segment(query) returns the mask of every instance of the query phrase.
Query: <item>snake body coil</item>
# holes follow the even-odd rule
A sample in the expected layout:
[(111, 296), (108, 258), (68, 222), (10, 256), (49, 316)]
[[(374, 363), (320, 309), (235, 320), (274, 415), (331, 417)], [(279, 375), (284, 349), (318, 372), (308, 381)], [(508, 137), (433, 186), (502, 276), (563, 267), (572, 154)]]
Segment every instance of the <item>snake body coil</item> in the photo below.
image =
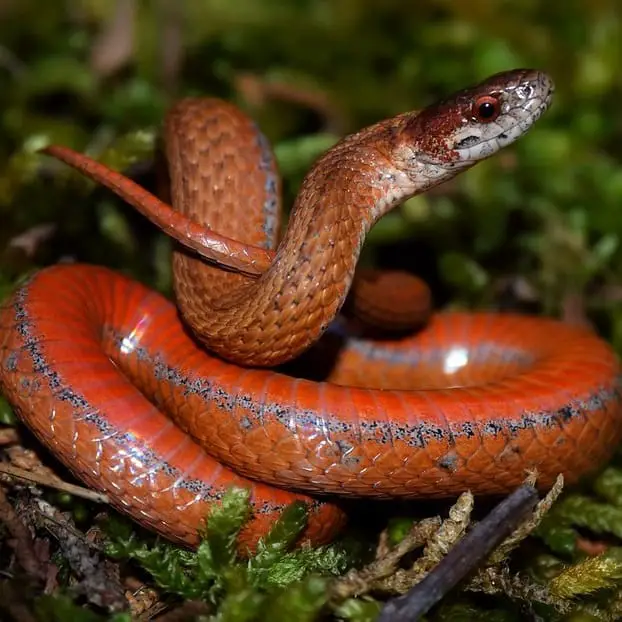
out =
[(40, 271), (13, 295), (0, 312), (0, 387), (29, 429), (85, 483), (108, 494), (115, 507), (172, 540), (192, 546), (210, 505), (232, 484), (252, 488), (253, 515), (241, 537), (251, 548), (293, 498), (305, 498), (312, 508), (305, 538), (316, 543), (330, 540), (345, 520), (337, 505), (285, 491), (383, 498), (447, 497), (469, 488), (476, 493), (503, 493), (522, 482), (528, 470), (537, 469), (541, 486), (550, 485), (560, 471), (571, 482), (609, 458), (621, 436), (619, 362), (608, 346), (588, 331), (550, 320), (493, 313), (437, 314), (415, 335), (389, 341), (347, 338), (327, 382), (312, 382), (264, 369), (293, 359), (319, 339), (339, 312), (349, 291), (365, 235), (380, 217), (407, 198), (448, 180), (523, 135), (547, 108), (554, 88), (547, 75), (529, 69), (503, 73), (427, 108), (386, 120), (344, 139), (320, 158), (304, 180), (283, 239), (279, 242), (280, 184), (269, 145), (251, 121), (233, 106), (216, 100), (183, 100), (168, 114), (165, 131), (173, 210), (118, 174), (67, 149), (53, 146), (46, 150), (112, 188), (182, 244), (173, 255), (177, 308), (158, 294), (102, 267), (63, 264)]

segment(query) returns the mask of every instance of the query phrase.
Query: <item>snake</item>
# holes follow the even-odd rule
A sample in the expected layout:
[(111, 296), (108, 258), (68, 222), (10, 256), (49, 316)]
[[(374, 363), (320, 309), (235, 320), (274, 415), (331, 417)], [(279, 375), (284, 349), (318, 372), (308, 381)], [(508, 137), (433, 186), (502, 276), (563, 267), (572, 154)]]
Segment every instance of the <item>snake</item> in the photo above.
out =
[[(61, 262), (36, 271), (3, 302), (0, 313), (0, 390), (25, 426), (83, 484), (105, 494), (114, 508), (170, 542), (196, 547), (214, 509), (232, 487), (247, 491), (251, 510), (238, 538), (243, 550), (252, 551), (293, 501), (306, 503), (308, 515), (299, 543), (321, 544), (334, 540), (348, 520), (347, 501), (446, 499), (470, 489), (476, 495), (505, 495), (535, 471), (540, 487), (550, 486), (561, 473), (572, 484), (608, 461), (622, 436), (619, 360), (611, 347), (593, 331), (549, 317), (491, 310), (433, 312), (415, 329), (373, 336), (349, 328), (343, 312), (353, 297), (368, 319), (389, 314), (406, 325), (416, 297), (380, 273), (359, 280), (357, 264), (368, 232), (381, 217), (410, 198), (450, 180), (524, 136), (550, 106), (555, 86), (549, 74), (531, 68), (501, 72), (418, 110), (400, 114), (343, 137), (316, 160), (302, 181), (285, 227), (282, 214), (281, 181), (272, 148), (252, 118), (231, 102), (209, 97), (185, 97), (173, 103), (162, 124), (162, 154), (169, 196), (155, 196), (122, 174), (61, 144), (43, 150), (113, 190), (176, 241), (172, 256), (174, 300), (104, 266)], [(338, 345), (322, 378), (292, 374), (287, 365), (303, 358), (331, 335)]]

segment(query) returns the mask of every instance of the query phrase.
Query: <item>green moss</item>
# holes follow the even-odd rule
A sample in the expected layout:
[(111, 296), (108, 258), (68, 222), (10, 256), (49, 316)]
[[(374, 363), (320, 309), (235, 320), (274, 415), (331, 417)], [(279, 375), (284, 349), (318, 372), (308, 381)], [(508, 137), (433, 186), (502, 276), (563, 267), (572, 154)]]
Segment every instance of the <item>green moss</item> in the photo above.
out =
[[(249, 111), (273, 142), (284, 180), (287, 207), (312, 160), (343, 133), (415, 107), (509, 66), (537, 66), (550, 71), (558, 85), (554, 105), (535, 131), (499, 156), (461, 176), (447, 188), (416, 198), (382, 221), (369, 237), (363, 261), (383, 266), (410, 269), (433, 283), (440, 307), (497, 307), (510, 283), (512, 307), (559, 316), (570, 300), (579, 300), (601, 335), (622, 353), (622, 125), (619, 122), (622, 8), (613, 2), (375, 1), (272, 0), (137, 3), (133, 50), (115, 72), (98, 72), (91, 59), (96, 35), (107, 25), (116, 3), (23, 0), (0, 6), (0, 296), (4, 296), (19, 278), (64, 256), (113, 267), (170, 295), (170, 240), (136, 216), (129, 207), (69, 169), (35, 154), (37, 148), (54, 141), (86, 152), (118, 169), (132, 168), (141, 184), (155, 188), (148, 167), (161, 118), (171, 99), (184, 95), (209, 94), (231, 99)], [(285, 611), (293, 621), (326, 615), (323, 587), (359, 559), (339, 546), (293, 551), (291, 545), (305, 520), (304, 507), (293, 506), (249, 562), (240, 561), (233, 545), (247, 511), (244, 495), (227, 497), (225, 505), (211, 517), (211, 532), (194, 554), (134, 533), (118, 522), (109, 554), (140, 566), (173, 599), (202, 599), (217, 608), (212, 619), (241, 621), (259, 613), (278, 622)], [(567, 495), (552, 509), (531, 539), (511, 557), (514, 565), (544, 585), (561, 571), (563, 577), (590, 567), (577, 537), (605, 540), (616, 551), (622, 538), (622, 471), (614, 464), (578, 493)], [(510, 599), (452, 596), (429, 620), (521, 619)], [(602, 620), (614, 617), (619, 564), (600, 564), (595, 590), (576, 587), (572, 603), (597, 608)], [(41, 597), (36, 606), (39, 619), (115, 619), (73, 604), (68, 596)], [(316, 104), (246, 97), (240, 80), (249, 73), (263, 86), (284, 83)], [(333, 610), (333, 617), (361, 621), (374, 619), (384, 598), (348, 599)], [(31, 252), (8, 246), (18, 236), (45, 222), (55, 225), (53, 235)], [(183, 64), (171, 79), (166, 70), (174, 45), (166, 33), (178, 21)], [(412, 520), (394, 524), (388, 542), (399, 543)], [(10, 426), (15, 418), (4, 401), (0, 401), (0, 420)], [(543, 619), (557, 619), (551, 610), (542, 610)], [(572, 615), (594, 617), (592, 608)], [(367, 546), (369, 536), (350, 535)]]

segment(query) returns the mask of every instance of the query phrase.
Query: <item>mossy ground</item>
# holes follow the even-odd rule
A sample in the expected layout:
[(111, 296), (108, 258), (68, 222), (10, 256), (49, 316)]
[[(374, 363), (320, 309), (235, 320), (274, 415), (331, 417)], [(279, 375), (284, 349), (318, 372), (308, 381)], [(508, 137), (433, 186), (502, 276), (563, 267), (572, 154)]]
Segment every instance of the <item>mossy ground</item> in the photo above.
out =
[[(622, 32), (622, 8), (613, 0), (575, 0), (557, 3), (439, 0), (412, 2), (361, 0), (206, 0), (202, 2), (71, 0), (0, 0), (0, 286), (5, 293), (26, 273), (64, 257), (112, 266), (170, 295), (169, 241), (119, 200), (69, 169), (35, 153), (47, 142), (63, 143), (127, 172), (146, 187), (154, 187), (150, 160), (159, 123), (169, 102), (180, 95), (209, 94), (232, 100), (252, 114), (275, 146), (289, 206), (302, 176), (315, 157), (344, 133), (399, 112), (417, 107), (493, 73), (516, 66), (535, 66), (551, 72), (557, 84), (554, 105), (532, 133), (510, 149), (436, 191), (412, 200), (382, 221), (371, 234), (362, 261), (413, 270), (432, 284), (437, 306), (515, 308), (590, 323), (621, 353), (622, 349), (622, 125), (620, 121)], [(243, 510), (234, 496), (223, 525), (195, 556), (117, 530), (116, 556), (133, 559), (149, 571), (135, 570), (134, 580), (158, 588), (152, 602), (173, 610), (184, 600), (189, 620), (312, 620), (338, 616), (352, 620), (373, 620), (385, 595), (327, 604), (327, 585), (353, 565), (366, 563), (377, 546), (351, 531), (344, 542), (319, 551), (289, 552), (286, 546), (302, 517), (295, 508), (265, 550), (249, 564), (232, 558), (228, 531)], [(523, 585), (539, 585), (569, 605), (569, 613), (537, 602), (540, 595), (534, 588), (531, 604), (508, 585), (505, 594), (454, 592), (430, 616), (431, 620), (525, 620), (537, 614), (548, 620), (619, 619), (621, 606), (622, 468), (616, 460), (592, 482), (560, 499), (536, 531), (511, 556), (513, 572), (520, 569)], [(76, 595), (77, 572), (52, 537), (49, 554), (60, 570), (54, 582), (66, 595), (33, 593), (18, 569), (3, 531), (0, 611), (19, 605), (34, 620), (129, 619), (93, 606), (79, 609), (87, 598)], [(92, 526), (95, 510), (89, 503), (57, 496), (47, 498), (66, 510), (82, 531)], [(27, 492), (8, 488), (8, 508), (21, 508)], [(126, 566), (107, 561), (107, 573), (126, 572)], [(395, 518), (389, 534), (409, 533)]]

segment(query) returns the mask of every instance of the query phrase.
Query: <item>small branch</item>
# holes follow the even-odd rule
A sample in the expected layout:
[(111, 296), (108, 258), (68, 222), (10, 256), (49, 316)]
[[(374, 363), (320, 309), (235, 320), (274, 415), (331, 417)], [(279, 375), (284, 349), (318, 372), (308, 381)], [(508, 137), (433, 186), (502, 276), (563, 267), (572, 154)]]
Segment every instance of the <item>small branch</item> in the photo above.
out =
[(278, 100), (307, 108), (317, 114), (323, 122), (324, 131), (337, 134), (342, 134), (346, 125), (342, 113), (328, 95), (320, 90), (293, 84), (279, 80), (269, 80), (255, 74), (245, 72), (241, 72), (234, 76), (234, 86), (252, 106), (263, 106), (267, 100)]
[(26, 470), (4, 463), (0, 463), (0, 475), (4, 475), (58, 490), (95, 502), (108, 504), (109, 500), (106, 495), (75, 485), (65, 482), (59, 478), (43, 473), (38, 473)]
[[(366, 593), (372, 584), (395, 573), (402, 558), (410, 552), (426, 543), (441, 526), (441, 519), (429, 518), (414, 524), (409, 533), (392, 549), (361, 570), (353, 569), (343, 577), (335, 581), (331, 588), (331, 596), (333, 600), (341, 601), (351, 597)], [(381, 539), (382, 548), (386, 546)]]
[(22, 250), (28, 258), (32, 258), (42, 243), (50, 239), (56, 232), (57, 226), (52, 223), (43, 223), (32, 227), (24, 232), (12, 238), (8, 243), (7, 247)]
[(391, 600), (384, 607), (377, 622), (410, 622), (418, 619), (436, 604), (467, 575), (489, 556), (496, 547), (511, 534), (533, 509), (538, 500), (536, 489), (530, 485), (523, 485), (499, 504), (461, 540), (431, 572), (405, 595)]
[(115, 73), (125, 66), (132, 58), (134, 51), (135, 37), (136, 12), (137, 8), (135, 0), (117, 0), (109, 20), (97, 36), (91, 51), (90, 65), (92, 70), (100, 77), (105, 77)]
[(171, 96), (177, 92), (179, 83), (180, 74), (184, 58), (184, 36), (185, 14), (183, 3), (172, 0), (159, 0), (157, 9), (159, 25), (158, 26), (161, 39), (159, 50), (161, 69), (160, 79), (167, 94)]
[(0, 447), (4, 447), (10, 445), (12, 445), (19, 441), (20, 438), (18, 433), (15, 428), (9, 427), (5, 428), (0, 428)]
[(110, 611), (121, 611), (128, 607), (116, 569), (111, 563), (101, 559), (97, 553), (91, 553), (92, 545), (80, 531), (76, 529), (72, 522), (50, 504), (40, 499), (34, 499), (34, 509), (37, 514), (32, 516), (39, 524), (52, 534), (57, 541), (64, 557), (79, 581), (73, 588), (79, 593), (83, 594), (88, 601), (97, 606), (104, 607)]
[(12, 549), (18, 563), (28, 575), (45, 584), (48, 575), (48, 566), (49, 560), (43, 560), (38, 554), (33, 542), (32, 534), (26, 525), (21, 519), (13, 508), (6, 496), (4, 490), (0, 486), (0, 521), (6, 528), (11, 537), (6, 541)]

